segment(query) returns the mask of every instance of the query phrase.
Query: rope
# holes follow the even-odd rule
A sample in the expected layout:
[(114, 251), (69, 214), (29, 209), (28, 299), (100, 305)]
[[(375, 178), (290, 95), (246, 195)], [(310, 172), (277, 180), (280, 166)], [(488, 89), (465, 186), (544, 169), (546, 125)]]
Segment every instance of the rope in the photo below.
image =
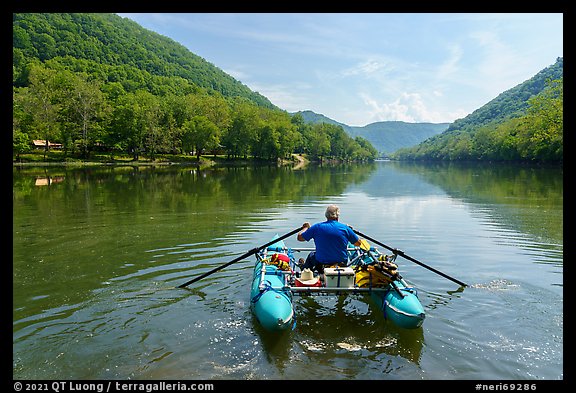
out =
[[(278, 293), (286, 295), (285, 291), (283, 290), (279, 290), (272, 287), (270, 282), (267, 280), (263, 282), (264, 288), (260, 290), (260, 292), (251, 299), (251, 303), (257, 303), (263, 295), (265, 293), (270, 290), (271, 290)], [(296, 326), (296, 315), (294, 312), (292, 315), (293, 322), (292, 323), (291, 330), (295, 330)]]
[(388, 319), (386, 311), (386, 306), (388, 303), (386, 300), (386, 298), (388, 294), (390, 291), (390, 287), (388, 287), (386, 292), (383, 294), (382, 299), (382, 311), (384, 318), (384, 319)]
[(417, 297), (417, 289), (414, 287), (405, 287), (400, 289), (411, 293), (413, 292)]
[(263, 294), (270, 290), (271, 290), (280, 294), (285, 294), (284, 290), (280, 289), (280, 290), (273, 288), (271, 284), (267, 279), (263, 283), (264, 288), (260, 290), (260, 292), (254, 296), (251, 300), (251, 303), (255, 303), (259, 301)]

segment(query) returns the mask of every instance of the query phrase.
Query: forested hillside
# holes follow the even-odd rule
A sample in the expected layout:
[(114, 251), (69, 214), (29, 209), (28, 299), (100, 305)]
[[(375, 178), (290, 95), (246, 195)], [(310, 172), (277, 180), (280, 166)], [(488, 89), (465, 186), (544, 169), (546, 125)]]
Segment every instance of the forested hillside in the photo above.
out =
[(397, 151), (394, 157), (400, 159), (433, 160), (519, 160), (542, 161), (563, 161), (563, 58), (558, 58), (556, 63), (544, 69), (530, 79), (506, 91), (469, 115), (452, 123), (444, 133), (430, 138), (416, 146)]
[(43, 62), (54, 59), (53, 63), (57, 63), (76, 72), (98, 73), (109, 82), (120, 82), (126, 91), (134, 91), (142, 88), (152, 90), (156, 89), (158, 93), (174, 92), (183, 83), (183, 79), (199, 87), (213, 90), (230, 97), (235, 96), (244, 97), (260, 106), (271, 108), (276, 108), (267, 98), (253, 91), (209, 62), (191, 52), (182, 45), (171, 39), (143, 28), (135, 22), (113, 14), (35, 13), (13, 14), (13, 35), (14, 75), (16, 86), (26, 84), (28, 59), (35, 58)]
[(111, 160), (116, 153), (130, 153), (136, 161), (142, 154), (153, 160), (157, 154), (195, 154), (199, 159), (202, 154), (218, 154), (230, 157), (250, 157), (268, 160), (290, 157), (291, 153), (306, 153), (313, 161), (331, 158), (343, 160), (363, 160), (376, 158), (377, 152), (365, 139), (349, 137), (341, 127), (307, 124), (276, 107), (268, 100), (171, 39), (145, 29), (133, 22), (113, 14), (28, 14), (13, 14), (13, 153), (16, 159), (31, 148), (32, 140), (43, 140), (62, 144), (65, 156), (89, 157), (94, 150), (110, 152)]
[(321, 123), (325, 123), (340, 126), (348, 133), (351, 133), (352, 127), (329, 118), (321, 114), (319, 114), (309, 110), (305, 110), (303, 111), (296, 112), (293, 114), (299, 114), (302, 118), (305, 123), (316, 124)]

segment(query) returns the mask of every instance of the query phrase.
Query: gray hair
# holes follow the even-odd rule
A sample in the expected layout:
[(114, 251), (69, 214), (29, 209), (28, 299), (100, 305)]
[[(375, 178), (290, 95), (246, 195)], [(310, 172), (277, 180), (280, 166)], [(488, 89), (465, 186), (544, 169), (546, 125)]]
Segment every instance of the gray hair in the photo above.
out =
[(328, 206), (325, 213), (325, 217), (330, 220), (331, 219), (338, 219), (340, 214), (340, 210), (338, 206), (333, 204)]

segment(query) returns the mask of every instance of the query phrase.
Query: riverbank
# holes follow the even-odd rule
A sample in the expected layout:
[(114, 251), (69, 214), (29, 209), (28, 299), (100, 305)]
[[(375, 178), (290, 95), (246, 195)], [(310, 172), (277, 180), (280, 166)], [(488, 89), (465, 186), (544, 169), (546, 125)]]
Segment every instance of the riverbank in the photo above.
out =
[(19, 159), (13, 158), (13, 166), (152, 166), (175, 165), (201, 167), (222, 166), (241, 166), (258, 164), (277, 165), (294, 165), (298, 169), (305, 167), (310, 161), (302, 155), (296, 154), (292, 154), (292, 159), (281, 159), (270, 161), (251, 158), (229, 158), (225, 156), (201, 156), (199, 160), (194, 156), (185, 155), (159, 154), (153, 159), (142, 157), (135, 161), (131, 156), (124, 155), (120, 155), (112, 157), (108, 154), (94, 154), (88, 159), (76, 157), (66, 156), (60, 151), (51, 151), (45, 154), (41, 150), (20, 155)]

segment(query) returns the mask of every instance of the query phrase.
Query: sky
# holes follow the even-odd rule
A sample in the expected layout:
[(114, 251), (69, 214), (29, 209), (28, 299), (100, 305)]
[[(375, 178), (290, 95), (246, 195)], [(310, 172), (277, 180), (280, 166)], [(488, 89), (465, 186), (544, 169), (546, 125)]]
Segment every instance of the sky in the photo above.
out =
[(380, 121), (450, 123), (469, 114), (507, 90), (527, 80), (563, 56), (563, 13), (234, 13), (118, 13), (123, 17), (130, 18), (145, 28), (171, 38), (249, 87), (268, 98), (274, 105), (289, 112), (310, 110), (350, 126), (361, 126)]

